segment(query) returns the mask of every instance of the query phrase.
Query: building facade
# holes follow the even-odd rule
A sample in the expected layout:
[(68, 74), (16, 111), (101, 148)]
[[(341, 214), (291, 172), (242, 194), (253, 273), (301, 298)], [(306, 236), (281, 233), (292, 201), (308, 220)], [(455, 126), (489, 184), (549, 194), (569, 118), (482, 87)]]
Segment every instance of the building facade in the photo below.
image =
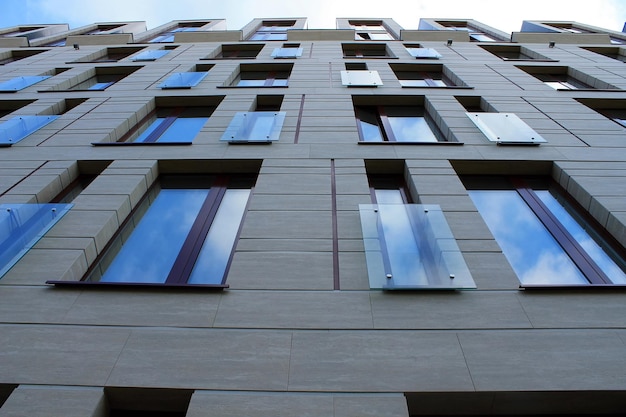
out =
[(337, 29), (308, 29), (305, 17), (254, 20), (240, 30), (227, 30), (224, 20), (175, 21), (148, 31), (144, 22), (103, 22), (72, 30), (66, 25), (29, 25), (0, 29), (0, 416), (314, 416), (623, 415), (626, 400), (626, 34), (572, 22), (524, 21), (520, 32), (508, 34), (473, 20), (421, 19), (418, 29), (404, 29), (391, 19), (337, 18)]

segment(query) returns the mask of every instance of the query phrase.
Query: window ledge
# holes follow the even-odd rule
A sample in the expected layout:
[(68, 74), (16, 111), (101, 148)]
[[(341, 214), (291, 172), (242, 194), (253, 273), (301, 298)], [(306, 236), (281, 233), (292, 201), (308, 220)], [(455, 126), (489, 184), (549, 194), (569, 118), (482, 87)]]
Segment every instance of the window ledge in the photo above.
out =
[(94, 146), (154, 146), (164, 146), (185, 145), (192, 145), (192, 142), (92, 142), (91, 145)]
[(623, 92), (626, 90), (616, 88), (610, 89), (605, 89), (585, 88), (570, 89), (564, 88), (560, 88), (555, 90), (555, 91), (559, 91), (580, 92)]
[(474, 89), (474, 87), (468, 86), (401, 86), (402, 88), (415, 89), (461, 89), (470, 90)]
[(264, 89), (273, 88), (288, 88), (288, 86), (216, 86), (216, 88), (227, 89), (227, 88), (240, 89), (249, 89), (260, 88)]
[(528, 58), (530, 59), (511, 58), (502, 58), (500, 59), (504, 61), (521, 62), (560, 62), (559, 60), (549, 59), (536, 59)]
[(354, 56), (345, 56), (342, 58), (347, 59), (360, 59), (358, 60), (367, 59), (399, 59), (399, 57), (393, 56), (358, 56), (360, 57)]
[(423, 142), (419, 142), (417, 141), (413, 142), (405, 141), (389, 141), (377, 142), (359, 141), (358, 144), (361, 145), (424, 145), (428, 146), (429, 145), (433, 146), (444, 145), (450, 145), (454, 146), (459, 145), (464, 145), (464, 142), (452, 141)]
[(528, 284), (526, 285), (520, 284), (519, 288), (522, 290), (528, 290), (533, 291), (537, 290), (544, 291), (572, 290), (579, 291), (622, 291), (626, 290), (626, 284), (566, 284), (560, 285), (552, 284)]
[(228, 284), (183, 284), (135, 283), (113, 282), (98, 282), (76, 281), (60, 281), (50, 280), (45, 283), (56, 287), (87, 288), (85, 287), (103, 288), (140, 288), (159, 289), (163, 290), (168, 289), (188, 289), (211, 290), (222, 290), (230, 287)]

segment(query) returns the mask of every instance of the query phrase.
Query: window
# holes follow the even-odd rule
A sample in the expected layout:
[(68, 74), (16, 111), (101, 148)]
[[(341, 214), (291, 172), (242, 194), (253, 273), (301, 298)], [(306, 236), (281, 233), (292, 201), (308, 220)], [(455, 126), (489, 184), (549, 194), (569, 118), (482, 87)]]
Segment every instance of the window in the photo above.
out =
[(154, 49), (148, 50), (141, 52), (133, 57), (132, 61), (136, 62), (155, 61), (169, 53), (171, 49), (166, 48), (162, 49)]
[(370, 177), (370, 190), (373, 204), (363, 204), (359, 206), (370, 288), (391, 290), (404, 289), (462, 289), (476, 288), (473, 280), (439, 206), (433, 205), (410, 204), (410, 198), (401, 177)]
[(271, 56), (276, 59), (280, 59), (297, 58), (301, 57), (303, 52), (303, 48), (301, 48), (299, 43), (286, 43), (280, 48), (275, 48), (273, 51)]
[(29, 116), (16, 116), (5, 122), (0, 124), (0, 147), (8, 147), (20, 141), (58, 118), (58, 116), (38, 116), (33, 115)]
[(242, 87), (288, 87), (288, 81), (293, 64), (256, 65), (252, 64), (242, 65), (240, 67), (240, 71), (233, 82), (231, 86)]
[(249, 39), (252, 40), (263, 40), (267, 41), (280, 40), (287, 40), (287, 30), (292, 28), (296, 24), (296, 20), (288, 20), (284, 21), (263, 21), (261, 26), (257, 30)]
[(76, 84), (68, 89), (72, 91), (102, 91), (116, 83), (140, 68), (141, 67), (99, 67), (92, 70), (92, 76), (83, 81), (77, 81), (82, 78), (76, 78), (77, 84)]
[(616, 90), (616, 87), (598, 79), (593, 78), (581, 72), (570, 67), (562, 66), (516, 66), (520, 69), (541, 81), (547, 86), (560, 91), (565, 90), (588, 89), (605, 89)]
[(83, 33), (83, 35), (88, 35), (107, 34), (111, 34), (118, 33), (120, 28), (124, 25), (97, 25), (97, 27), (96, 28)]
[(344, 58), (390, 58), (394, 57), (387, 48), (386, 44), (372, 44), (362, 43), (356, 44), (352, 43), (350, 44), (342, 44), (342, 49)]
[(204, 26), (207, 22), (186, 22), (184, 23), (179, 23), (178, 26), (170, 30), (161, 33), (157, 36), (148, 41), (151, 43), (157, 43), (174, 42), (175, 34), (178, 32), (189, 32), (198, 31), (200, 27)]
[(161, 107), (151, 113), (141, 121), (126, 135), (121, 138), (119, 142), (142, 144), (161, 143), (167, 143), (190, 144), (200, 131), (213, 111), (215, 107)]
[(456, 87), (459, 86), (446, 75), (446, 71), (442, 65), (438, 64), (389, 64), (400, 83), (402, 87), (424, 87), (428, 88), (439, 87)]
[(0, 53), (0, 65), (4, 65), (29, 57), (36, 55), (40, 53), (45, 52), (45, 50), (16, 50), (10, 51)]
[(361, 142), (395, 142), (428, 143), (446, 142), (432, 120), (421, 106), (395, 106), (391, 105), (381, 106), (373, 106), (355, 105), (355, 112)]
[(463, 179), (472, 199), (520, 280), (523, 286), (560, 285), (590, 285), (626, 284), (624, 249), (620, 244), (612, 245), (612, 238), (595, 226), (595, 222), (584, 213), (554, 182), (541, 178), (473, 177), (467, 177)]
[(0, 83), (0, 92), (16, 92), (40, 82), (51, 77), (47, 75), (45, 76), (24, 76), (16, 77), (4, 82)]
[(108, 250), (86, 279), (86, 282), (213, 286), (220, 288), (226, 287), (225, 279), (254, 180), (248, 177), (229, 176), (163, 176), (149, 191), (131, 219), (124, 226), (109, 245)]
[(567, 90), (584, 89), (588, 89), (592, 88), (592, 87), (566, 74), (536, 74), (535, 77), (542, 81), (546, 85), (556, 90)]
[(49, 230), (70, 210), (72, 204), (0, 204), (0, 277), (7, 273), (12, 266), (34, 246), (45, 234)]
[(174, 73), (171, 75), (162, 83), (158, 86), (162, 89), (191, 88), (197, 85), (207, 76), (208, 72), (212, 67), (212, 65), (196, 65), (193, 72), (186, 72)]
[(449, 30), (464, 31), (468, 32), (471, 42), (493, 42), (497, 40), (495, 38), (476, 28), (470, 25), (466, 22), (460, 21), (438, 21), (436, 22), (445, 27)]
[(80, 63), (103, 62), (116, 62), (125, 58), (140, 51), (145, 48), (139, 47), (123, 47), (121, 48), (107, 48), (97, 52), (89, 55), (79, 60), (74, 61)]
[(348, 23), (351, 28), (355, 30), (355, 40), (393, 40), (394, 38), (387, 30), (384, 26), (382, 21), (373, 21), (349, 20)]
[(417, 59), (438, 59), (442, 57), (442, 55), (438, 53), (435, 49), (431, 48), (426, 48), (418, 44), (403, 44), (411, 56), (415, 57)]
[(264, 44), (223, 44), (220, 49), (212, 55), (203, 59), (252, 59), (256, 58), (263, 48)]
[(0, 118), (8, 115), (15, 111), (20, 109), (23, 107), (33, 103), (36, 100), (4, 100), (0, 102)]
[(626, 62), (626, 50), (622, 48), (616, 47), (583, 47), (581, 48), (604, 56), (609, 58), (623, 62)]
[(626, 127), (626, 101), (619, 99), (576, 99), (581, 103), (623, 127)]
[(536, 53), (523, 46), (515, 45), (480, 45), (480, 47), (503, 60), (512, 61), (539, 60), (540, 61), (554, 61), (544, 56)]

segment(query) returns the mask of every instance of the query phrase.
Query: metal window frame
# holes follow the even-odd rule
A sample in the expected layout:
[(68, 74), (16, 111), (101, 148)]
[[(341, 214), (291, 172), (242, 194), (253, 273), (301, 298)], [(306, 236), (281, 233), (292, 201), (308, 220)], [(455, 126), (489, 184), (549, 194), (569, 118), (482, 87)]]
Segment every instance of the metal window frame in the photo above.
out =
[(523, 178), (517, 177), (511, 177), (510, 181), (514, 189), (535, 215), (541, 222), (585, 277), (591, 285), (612, 285), (613, 283), (609, 278), (569, 232), (561, 222), (541, 200), (539, 197)]
[[(409, 144), (456, 143), (447, 141), (437, 129), (433, 129), (428, 122), (427, 123), (434, 135), (438, 139), (437, 142), (401, 141), (397, 141), (395, 134), (389, 121), (384, 105), (378, 105), (376, 106), (355, 106), (355, 116), (357, 123), (357, 127), (359, 135), (359, 143), (378, 143), (376, 142), (367, 142), (363, 140), (364, 136), (361, 126), (361, 118), (359, 114), (362, 108), (372, 108), (376, 109), (376, 119), (383, 138), (383, 143), (387, 142)], [(427, 113), (425, 108), (423, 111), (424, 115), (422, 117), (427, 121), (430, 117)], [(409, 108), (418, 106), (395, 106)]]
[[(156, 181), (150, 188), (120, 226), (80, 281), (63, 281), (50, 280), (45, 283), (57, 286), (125, 286), (148, 287), (162, 287), (166, 288), (177, 287), (213, 289), (221, 290), (230, 286), (226, 282), (228, 274), (248, 209), (250, 202), (250, 197), (246, 203), (228, 260), (219, 284), (192, 284), (188, 282), (203, 245), (214, 221), (217, 213), (230, 182), (232, 175), (217, 175), (209, 187), (210, 191), (207, 195), (164, 283), (124, 282), (114, 282), (86, 281), (120, 235), (125, 231), (125, 227), (132, 221), (136, 213), (140, 211), (143, 205), (153, 190), (160, 182)], [(251, 195), (255, 185), (251, 185), (250, 189)]]

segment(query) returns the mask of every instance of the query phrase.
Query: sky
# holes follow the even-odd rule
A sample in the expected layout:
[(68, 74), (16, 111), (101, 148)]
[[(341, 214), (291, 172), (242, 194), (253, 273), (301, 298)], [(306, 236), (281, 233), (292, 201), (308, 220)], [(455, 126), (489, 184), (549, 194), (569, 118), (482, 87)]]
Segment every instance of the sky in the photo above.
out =
[(508, 33), (521, 30), (522, 20), (549, 20), (574, 21), (621, 32), (626, 20), (626, 0), (525, 0), (521, 1), (499, 0), (304, 0), (93, 0), (0, 0), (0, 27), (30, 24), (55, 23), (68, 23), (72, 29), (96, 22), (146, 21), (148, 30), (173, 20), (198, 19), (227, 19), (228, 30), (238, 30), (255, 18), (308, 17), (308, 28), (335, 28), (335, 18), (392, 18), (405, 29), (417, 29), (420, 18), (450, 18), (473, 19)]

